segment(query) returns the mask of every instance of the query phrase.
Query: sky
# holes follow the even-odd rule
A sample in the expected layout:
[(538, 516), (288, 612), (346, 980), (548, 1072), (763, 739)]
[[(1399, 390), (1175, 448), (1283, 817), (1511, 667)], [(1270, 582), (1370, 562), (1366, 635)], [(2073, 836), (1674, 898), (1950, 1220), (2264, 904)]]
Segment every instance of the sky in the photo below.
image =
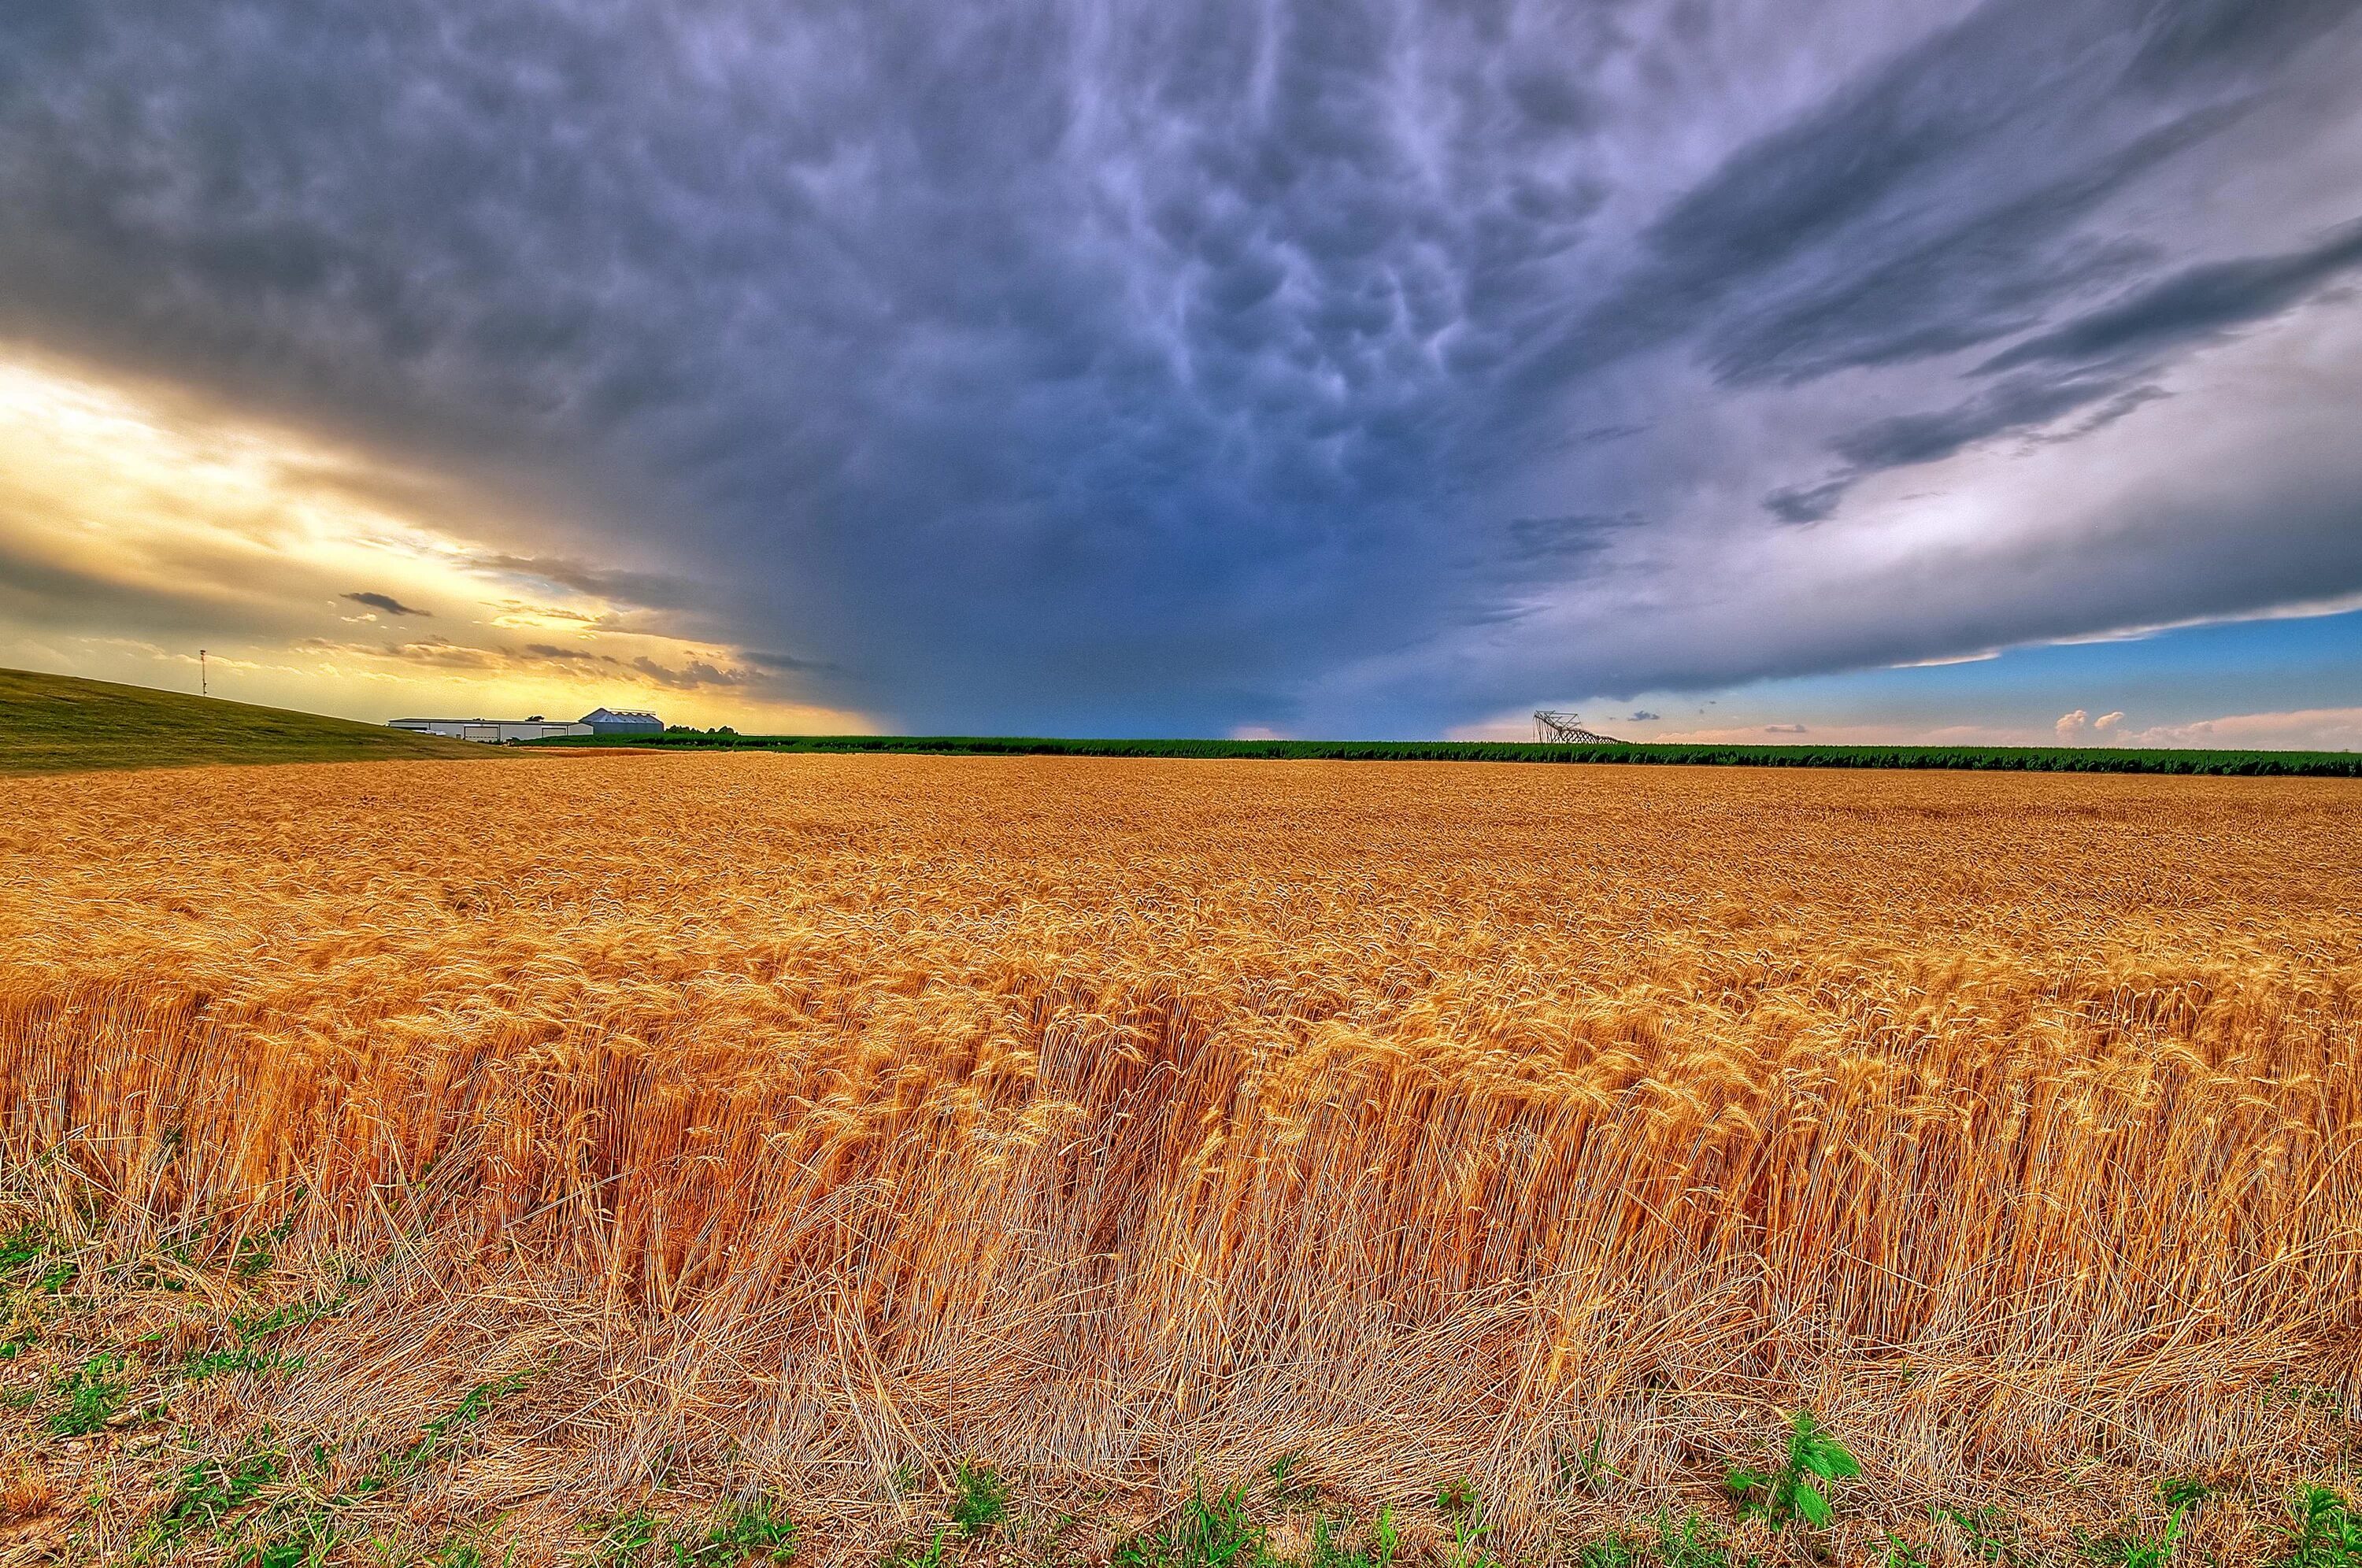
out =
[(757, 5), (704, 0), (11, 3), (0, 25), (0, 664), (182, 688), (222, 695), (374, 719), (635, 708), (743, 729), (1094, 734), (1520, 735), (1544, 706), (1623, 737), (2362, 746), (2362, 0), (1599, 0)]

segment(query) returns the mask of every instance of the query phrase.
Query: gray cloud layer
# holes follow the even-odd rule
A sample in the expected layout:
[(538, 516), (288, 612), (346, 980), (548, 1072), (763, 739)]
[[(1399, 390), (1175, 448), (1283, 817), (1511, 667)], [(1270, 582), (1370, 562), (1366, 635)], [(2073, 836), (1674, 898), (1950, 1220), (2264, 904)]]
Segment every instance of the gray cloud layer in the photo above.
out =
[[(2362, 586), (2362, 562), (2324, 545), (2362, 491), (2309, 494), (2303, 523), (2202, 515), (2129, 572), (2146, 602), (2043, 581), (2043, 558), (2150, 547), (2110, 513), (1977, 560), (1957, 612), (1711, 617), (1683, 586), (1767, 533), (1810, 541), (1882, 471), (1974, 455), (2003, 436), (2084, 441), (2205, 392), (2205, 354), (2323, 300), (2362, 259), (2362, 169), (2346, 85), (2362, 59), (2354, 0), (1991, 0), (1904, 18), (1871, 3), (1716, 8), (1683, 0), (1345, 5), (1212, 0), (1121, 17), (1084, 6), (456, 5), (77, 6), (33, 1), (0, 15), (0, 334), (182, 381), (522, 492), (578, 520), (573, 538), (507, 541), (512, 567), (660, 610), (693, 609), (812, 696), (924, 727), (1202, 730), (1251, 722), (1418, 731), (1532, 700), (1941, 655), (1994, 634), (2060, 635)], [(1835, 537), (1788, 585), (1793, 607), (1858, 577)], [(2273, 568), (2224, 579), (2211, 541), (2232, 537)], [(1627, 635), (1581, 629), (1608, 602)]]

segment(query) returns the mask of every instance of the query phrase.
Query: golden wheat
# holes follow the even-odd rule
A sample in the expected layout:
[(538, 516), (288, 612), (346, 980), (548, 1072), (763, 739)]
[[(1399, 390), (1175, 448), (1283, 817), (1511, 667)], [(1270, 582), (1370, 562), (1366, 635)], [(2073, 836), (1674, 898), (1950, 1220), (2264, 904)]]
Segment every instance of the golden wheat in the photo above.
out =
[[(1491, 1507), (1504, 1553), (1699, 1500), (1792, 1409), (1809, 1405), (1867, 1465), (1834, 1541), (1842, 1555), (1933, 1504), (2104, 1512), (2167, 1473), (2235, 1478), (2218, 1531), (2246, 1530), (2289, 1484), (2337, 1474), (2362, 1320), (2362, 790), (2346, 782), (1411, 765), (733, 756), (229, 768), (9, 782), (0, 811), (0, 1125), (18, 1206), (85, 1231), (118, 1279), (141, 1258), (185, 1288), (112, 1297), (110, 1332), (188, 1337), (235, 1305), (222, 1261), (276, 1224), (289, 1281), (361, 1267), (375, 1284), (308, 1333), (303, 1368), (176, 1394), (175, 1430), (227, 1446), (259, 1420), (356, 1474), (477, 1383), (524, 1369), (533, 1383), (408, 1505), (416, 1526), (502, 1514), (527, 1562), (561, 1551), (568, 1519), (660, 1495), (774, 1489), (805, 1518), (808, 1561), (869, 1552), (921, 1518), (908, 1477), (978, 1455), (1070, 1507), (1149, 1514), (1196, 1479), (1247, 1478), (1284, 1451), (1333, 1496), (1402, 1508), (1463, 1475)], [(94, 1553), (126, 1549), (160, 1493), (116, 1438), (61, 1445), (27, 1424), (9, 1441), (129, 1489), (46, 1527)]]

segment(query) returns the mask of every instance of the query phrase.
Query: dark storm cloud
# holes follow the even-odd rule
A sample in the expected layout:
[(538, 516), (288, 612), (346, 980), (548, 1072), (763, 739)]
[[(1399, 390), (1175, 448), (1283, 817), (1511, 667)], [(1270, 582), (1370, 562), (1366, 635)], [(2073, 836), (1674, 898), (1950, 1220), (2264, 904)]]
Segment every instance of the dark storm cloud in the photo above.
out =
[(2362, 263), (2362, 224), (2356, 222), (2301, 252), (2193, 265), (2016, 344), (1976, 367), (1975, 375), (2016, 371), (1944, 410), (1882, 418), (1835, 440), (1830, 448), (1851, 464), (1848, 470), (1817, 483), (1777, 490), (1765, 498), (1765, 508), (1786, 522), (1809, 522), (1833, 514), (1854, 482), (1878, 470), (1939, 461), (1981, 441), (2043, 429), (2079, 411), (2091, 411), (2080, 421), (2041, 439), (2070, 439), (2097, 432), (2166, 393), (2142, 381), (2170, 358), (2219, 337), (2235, 327), (2279, 316)]
[[(1530, 696), (1515, 660), (1473, 668), (1461, 638), (1510, 635), (1562, 591), (1643, 569), (1672, 519), (1699, 539), (1833, 516), (1860, 474), (2131, 413), (2188, 349), (2297, 306), (2337, 277), (2350, 236), (2302, 247), (2189, 230), (2170, 186), (2258, 158), (2269, 109), (2356, 60), (2355, 5), (2317, 0), (1985, 0), (1925, 23), (1860, 0), (1776, 17), (1659, 0), (1348, 5), (1214, 0), (1122, 16), (1042, 0), (1005, 7), (380, 4), (192, 7), (14, 6), (0, 27), (0, 336), (173, 380), (436, 466), (575, 526), (573, 540), (499, 536), (470, 565), (587, 592), (762, 653), (638, 673), (683, 688), (767, 680), (922, 727), (1197, 731), (1286, 720), (1336, 670), (1411, 660), (1365, 732), (1434, 725)], [(1701, 418), (1752, 397), (1827, 401), (1761, 451), (1727, 450)], [(1740, 629), (1658, 663), (1697, 681), (1764, 665)], [(1548, 677), (1647, 688), (1638, 652)], [(1678, 599), (1679, 569), (1632, 600), (1643, 619)], [(1876, 660), (1908, 627), (1846, 645), (1842, 658)], [(1706, 493), (1740, 497), (1724, 516), (1694, 515)]]
[(429, 612), (407, 605), (392, 596), (381, 592), (365, 591), (344, 593), (341, 598), (396, 616), (413, 616), (430, 617)]
[(1834, 514), (1852, 483), (1851, 477), (1842, 477), (1816, 483), (1783, 487), (1768, 493), (1761, 502), (1766, 510), (1783, 522), (1794, 524), (1816, 523)]
[[(1642, 230), (1640, 264), (1536, 362), (1551, 373), (1674, 340), (1689, 341), (1725, 382), (1795, 382), (1845, 369), (1903, 362), (1966, 348), (2035, 325), (2063, 300), (2131, 274), (2157, 254), (2153, 240), (2089, 231), (2093, 206), (2128, 183), (2231, 127), (2250, 108), (2257, 85), (2252, 75), (2351, 12), (2351, 6), (2318, 6), (2277, 27), (2236, 28), (2231, 1), (2172, 6), (1994, 0), (1850, 83), (1796, 122), (1743, 146)], [(2211, 35), (2235, 38), (2251, 60), (2249, 71), (2206, 69), (2224, 63), (2188, 41)], [(2154, 47), (2167, 31), (2185, 41), (2175, 50)]]
[(745, 671), (720, 668), (705, 659), (690, 659), (679, 668), (668, 667), (646, 656), (638, 656), (630, 661), (631, 667), (658, 685), (669, 689), (685, 690), (703, 688), (744, 686), (749, 682)]
[(478, 569), (535, 579), (590, 594), (648, 609), (677, 609), (693, 605), (703, 596), (698, 585), (684, 579), (656, 573), (599, 567), (564, 557), (518, 555), (505, 552), (485, 552), (469, 558), (469, 564)]
[(778, 651), (750, 648), (741, 651), (747, 661), (764, 669), (785, 673), (804, 672), (828, 673), (836, 671), (839, 667), (825, 661), (815, 660)]
[(2362, 221), (2347, 225), (2318, 245), (2298, 252), (2192, 266), (2016, 345), (1987, 360), (1979, 370), (1991, 372), (2047, 361), (2074, 363), (2164, 353), (2280, 314), (2342, 274), (2362, 265)]
[(624, 659), (613, 655), (544, 643), (484, 646), (468, 646), (440, 637), (373, 644), (305, 636), (291, 645), (302, 651), (329, 656), (351, 655), (392, 660), (424, 668), (483, 675), (539, 673), (551, 669), (632, 672), (654, 686), (678, 690), (731, 688), (756, 690), (777, 694), (761, 671), (722, 667), (705, 658), (691, 657), (674, 667), (645, 655)]
[(1832, 443), (1833, 449), (1863, 471), (1933, 462), (1952, 456), (1969, 445), (2003, 433), (2045, 425), (2118, 391), (2123, 382), (2113, 376), (2059, 380), (2020, 378), (2005, 381), (1953, 407), (1937, 413), (1893, 416), (1875, 422)]
[(1540, 563), (1562, 563), (1598, 554), (1608, 547), (1617, 533), (1638, 525), (1642, 520), (1633, 513), (1615, 514), (1582, 513), (1512, 519), (1507, 526), (1508, 551), (1507, 563), (1515, 573)]

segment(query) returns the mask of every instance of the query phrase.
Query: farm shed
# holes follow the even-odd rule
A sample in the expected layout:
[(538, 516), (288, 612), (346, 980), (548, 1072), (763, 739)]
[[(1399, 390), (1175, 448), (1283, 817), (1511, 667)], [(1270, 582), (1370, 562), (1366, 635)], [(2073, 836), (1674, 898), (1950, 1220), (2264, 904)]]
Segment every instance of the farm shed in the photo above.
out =
[(660, 719), (652, 712), (642, 711), (620, 711), (601, 707), (583, 716), (579, 723), (588, 726), (588, 733), (598, 735), (654, 734), (662, 733), (664, 726)]

